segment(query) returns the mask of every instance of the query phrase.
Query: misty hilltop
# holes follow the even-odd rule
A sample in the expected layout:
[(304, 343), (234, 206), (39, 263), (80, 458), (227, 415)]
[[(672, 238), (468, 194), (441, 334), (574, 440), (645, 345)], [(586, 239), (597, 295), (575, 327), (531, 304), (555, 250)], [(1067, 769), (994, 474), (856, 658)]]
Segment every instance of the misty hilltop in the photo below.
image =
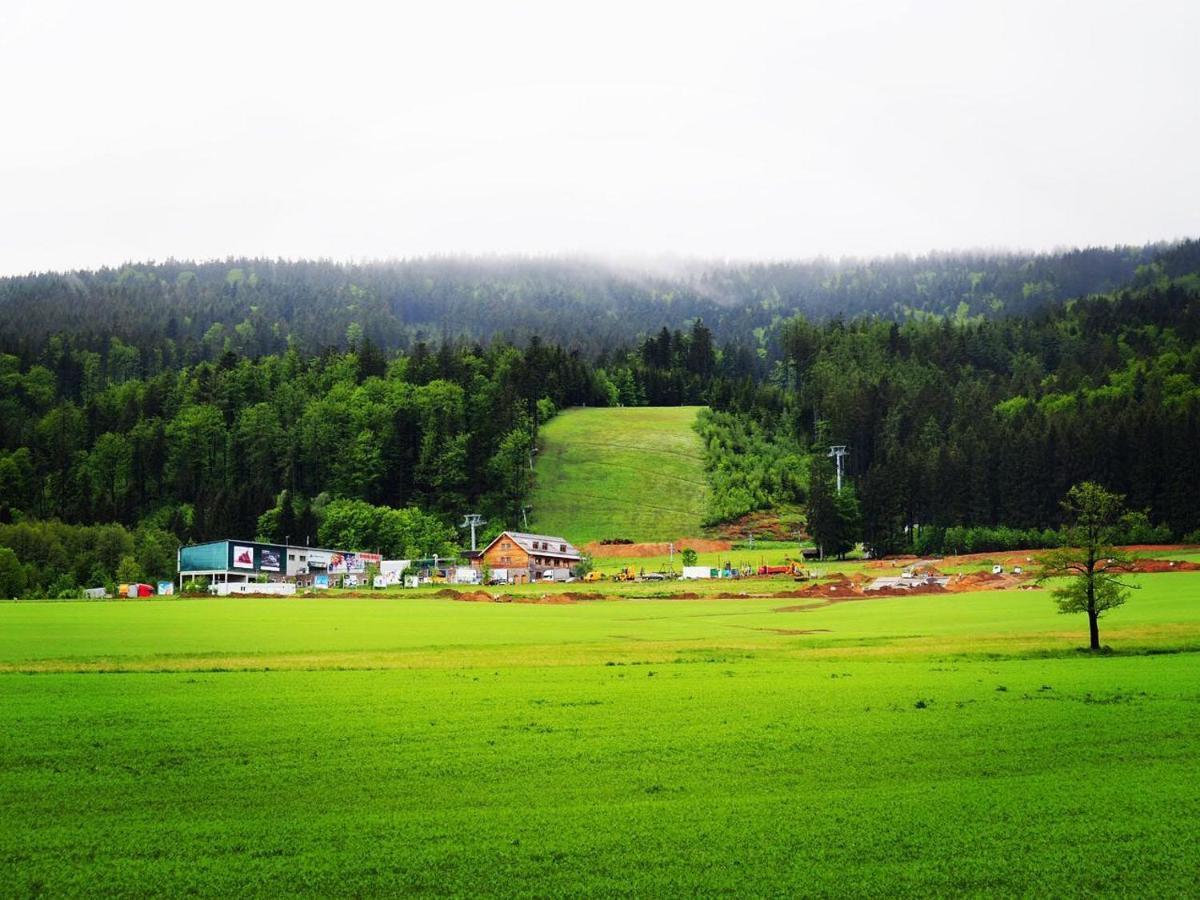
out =
[(525, 341), (534, 336), (593, 353), (702, 317), (720, 342), (755, 343), (775, 321), (797, 314), (816, 320), (867, 315), (897, 320), (930, 315), (962, 318), (1025, 314), (1053, 302), (1114, 290), (1177, 249), (1159, 245), (1074, 249), (1051, 253), (973, 252), (890, 258), (757, 263), (647, 262), (626, 265), (586, 258), (452, 257), (354, 264), (241, 258), (202, 262), (171, 261), (65, 273), (46, 273), (0, 279), (0, 351), (34, 354), (56, 333), (72, 333), (76, 344), (106, 344), (111, 337), (147, 349), (169, 339), (186, 358), (211, 358), (229, 350), (255, 356), (294, 346), (310, 351), (346, 346), (348, 334), (362, 333), (384, 349), (402, 349), (420, 341)]

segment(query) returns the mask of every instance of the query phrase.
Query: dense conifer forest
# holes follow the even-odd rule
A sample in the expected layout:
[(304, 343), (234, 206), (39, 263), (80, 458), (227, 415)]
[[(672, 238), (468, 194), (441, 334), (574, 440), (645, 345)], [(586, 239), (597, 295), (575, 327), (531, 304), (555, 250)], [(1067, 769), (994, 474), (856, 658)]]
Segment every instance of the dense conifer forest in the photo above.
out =
[(141, 350), (146, 371), (216, 359), (226, 350), (252, 357), (295, 349), (308, 353), (346, 347), (361, 333), (385, 350), (408, 349), (419, 341), (506, 339), (522, 345), (533, 336), (595, 355), (633, 340), (702, 317), (720, 341), (765, 348), (766, 331), (781, 318), (799, 314), (814, 320), (875, 315), (898, 319), (925, 314), (968, 316), (1027, 313), (1049, 302), (1117, 289), (1150, 263), (1159, 247), (1073, 250), (1050, 254), (950, 254), (913, 258), (720, 265), (682, 261), (627, 266), (575, 259), (425, 259), (406, 262), (349, 265), (252, 259), (125, 266), (91, 272), (49, 273), (0, 280), (0, 350), (30, 360), (59, 332), (70, 332), (75, 346), (106, 354), (112, 337)]
[[(0, 281), (0, 540), (0, 578), (29, 591), (106, 578), (169, 575), (177, 541), (229, 536), (359, 541), (396, 553), (452, 552), (461, 513), (480, 510), (498, 527), (515, 523), (530, 486), (528, 461), (541, 423), (565, 406), (705, 403), (715, 410), (700, 425), (714, 487), (713, 523), (779, 504), (808, 504), (811, 526), (881, 553), (974, 541), (1027, 542), (1060, 522), (1059, 500), (1071, 484), (1089, 478), (1127, 495), (1142, 535), (1183, 537), (1200, 525), (1200, 244), (1077, 251), (1042, 256), (974, 255), (837, 263), (688, 267), (651, 277), (568, 261), (441, 260), (361, 266), (245, 260), (39, 275)], [(838, 511), (829, 496), (828, 444), (847, 444), (849, 486)]]

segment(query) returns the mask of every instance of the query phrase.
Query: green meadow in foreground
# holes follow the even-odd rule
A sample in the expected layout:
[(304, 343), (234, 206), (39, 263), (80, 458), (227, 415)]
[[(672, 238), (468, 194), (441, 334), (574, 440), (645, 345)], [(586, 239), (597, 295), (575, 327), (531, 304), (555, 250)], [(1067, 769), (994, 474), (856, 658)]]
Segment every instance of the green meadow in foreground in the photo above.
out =
[(670, 540), (700, 533), (709, 491), (699, 435), (692, 428), (701, 407), (673, 407), (582, 408), (563, 411), (540, 429), (530, 525), (539, 532), (564, 535), (577, 544), (617, 537), (640, 541)]
[(971, 893), (1195, 895), (1200, 885), (1200, 572), (1138, 576), (1143, 589), (1103, 622), (1109, 656), (1081, 654), (1085, 622), (1055, 614), (1046, 590), (872, 599), (791, 612), (788, 600), (613, 600), (570, 605), (474, 604), (437, 599), (205, 600), (0, 605), (0, 894), (373, 894), (412, 891), (471, 894), (824, 894)]

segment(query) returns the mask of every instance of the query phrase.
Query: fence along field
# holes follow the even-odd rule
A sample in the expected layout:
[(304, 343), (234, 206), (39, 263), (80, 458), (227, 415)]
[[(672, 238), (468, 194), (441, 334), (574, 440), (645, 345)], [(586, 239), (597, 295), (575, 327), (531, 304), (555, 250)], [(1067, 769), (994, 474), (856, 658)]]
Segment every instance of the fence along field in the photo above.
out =
[(607, 538), (626, 538), (636, 541), (657, 541), (699, 535), (709, 492), (699, 436), (692, 427), (701, 407), (577, 408), (562, 412), (540, 430), (530, 526), (540, 532), (565, 535), (578, 545)]
[(1055, 614), (1045, 590), (871, 599), (786, 613), (789, 600), (615, 600), (560, 606), (453, 602), (445, 599), (197, 600), (0, 605), (0, 845), (5, 893), (344, 894), (419, 890), (462, 893), (796, 893), (931, 892), (1188, 894), (1194, 892), (1200, 842), (1200, 785), (1194, 777), (1200, 731), (1200, 572), (1135, 576), (1144, 589), (1105, 622), (1111, 657), (1081, 655), (1082, 622)]

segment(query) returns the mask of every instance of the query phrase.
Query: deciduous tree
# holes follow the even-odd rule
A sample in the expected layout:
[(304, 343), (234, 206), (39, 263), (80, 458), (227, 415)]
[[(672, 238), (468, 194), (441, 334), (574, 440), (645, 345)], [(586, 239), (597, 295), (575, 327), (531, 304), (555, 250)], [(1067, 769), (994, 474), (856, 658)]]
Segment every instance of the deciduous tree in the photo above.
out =
[(1071, 487), (1062, 505), (1067, 518), (1063, 530), (1064, 546), (1044, 554), (1038, 576), (1039, 582), (1052, 578), (1067, 577), (1067, 582), (1054, 589), (1052, 594), (1060, 613), (1087, 613), (1089, 625), (1089, 648), (1094, 651), (1101, 649), (1098, 622), (1102, 614), (1125, 603), (1132, 586), (1120, 580), (1120, 574), (1132, 568), (1133, 560), (1111, 543), (1112, 536), (1125, 512), (1123, 496), (1111, 492), (1093, 482), (1084, 482)]

